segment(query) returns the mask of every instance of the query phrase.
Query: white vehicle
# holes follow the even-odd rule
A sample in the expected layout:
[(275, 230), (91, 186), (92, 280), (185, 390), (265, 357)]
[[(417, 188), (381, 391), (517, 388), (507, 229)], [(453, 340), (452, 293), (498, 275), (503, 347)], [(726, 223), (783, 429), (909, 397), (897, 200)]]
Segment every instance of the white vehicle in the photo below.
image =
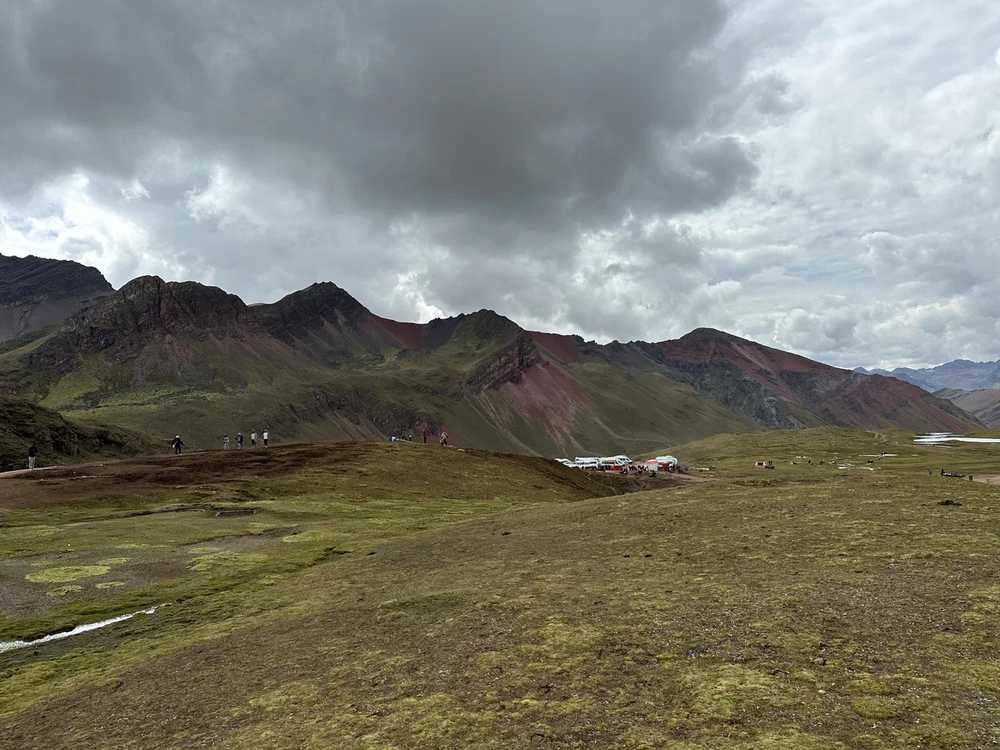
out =
[(633, 462), (628, 456), (622, 455), (616, 455), (618, 456), (602, 457), (600, 460), (601, 462), (616, 466), (625, 466), (629, 465)]
[(574, 468), (574, 462), (568, 459), (564, 458), (556, 458), (555, 461), (561, 464), (570, 468)]
[(678, 463), (678, 459), (669, 455), (664, 456), (659, 456), (654, 459), (658, 464), (666, 466), (668, 465), (671, 466), (676, 467)]

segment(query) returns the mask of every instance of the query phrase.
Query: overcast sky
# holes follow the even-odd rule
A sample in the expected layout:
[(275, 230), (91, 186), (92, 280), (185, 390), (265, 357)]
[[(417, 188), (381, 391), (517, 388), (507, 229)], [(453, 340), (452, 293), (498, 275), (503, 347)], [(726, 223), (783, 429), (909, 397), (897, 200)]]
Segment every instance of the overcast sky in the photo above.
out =
[(253, 301), (270, 301), (317, 280), (334, 280), (379, 315), (418, 321), (488, 306), (530, 328), (577, 333), (600, 340), (667, 340), (698, 326), (716, 327), (843, 366), (929, 365), (957, 357), (997, 359), (1000, 349), (1000, 6), (995, 0), (617, 0), (318, 0), (285, 4), (266, 0), (86, 0), (6, 0), (0, 11), (0, 253), (73, 259), (99, 267), (116, 287), (140, 273), (212, 283)]

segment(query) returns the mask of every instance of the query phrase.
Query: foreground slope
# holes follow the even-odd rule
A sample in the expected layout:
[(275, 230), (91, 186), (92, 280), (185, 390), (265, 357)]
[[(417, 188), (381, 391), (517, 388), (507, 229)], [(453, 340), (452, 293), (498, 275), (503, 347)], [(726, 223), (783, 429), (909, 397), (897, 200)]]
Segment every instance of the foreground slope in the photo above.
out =
[(957, 431), (982, 426), (955, 406), (892, 378), (866, 377), (704, 328), (675, 341), (598, 344), (575, 337), (527, 331), (488, 309), (417, 325), (382, 319), (334, 284), (317, 284), (269, 305), (252, 306), (218, 288), (143, 276), (73, 317), (57, 330), (0, 354), (0, 387), (83, 420), (108, 422), (147, 432), (161, 439), (181, 432), (191, 445), (218, 446), (224, 434), (267, 427), (284, 438), (383, 439), (390, 435), (448, 432), (456, 442), (472, 446), (540, 454), (631, 453), (718, 433), (781, 426), (835, 425)]
[[(526, 465), (523, 484), (511, 488), (513, 474), (489, 458), (415, 447), (374, 446), (383, 454), (366, 468), (346, 456), (322, 469), (311, 463), (303, 475), (267, 478), (264, 465), (231, 489), (261, 494), (243, 502), (267, 507), (252, 548), (236, 534), (206, 543), (132, 521), (146, 547), (114, 548), (129, 532), (94, 537), (94, 527), (111, 521), (88, 506), (92, 519), (64, 529), (90, 539), (87, 554), (135, 558), (107, 565), (112, 571), (80, 582), (123, 580), (166, 540), (207, 584), (198, 595), (175, 599), (151, 616), (43, 647), (0, 655), (1, 747), (438, 748), (619, 748), (714, 749), (983, 748), (994, 742), (1000, 695), (1000, 672), (996, 659), (1000, 516), (996, 487), (929, 476), (925, 469), (946, 459), (952, 469), (997, 464), (988, 447), (912, 448), (907, 437), (842, 431), (756, 433), (751, 454), (737, 453), (746, 436), (716, 438), (685, 450), (721, 462), (710, 481), (574, 502), (545, 502), (545, 486)], [(291, 526), (322, 523), (354, 537), (315, 545), (337, 551), (281, 568), (268, 561), (267, 543), (295, 550), (301, 542), (267, 541), (271, 524), (292, 540)], [(477, 489), (453, 501), (420, 489), (434, 471), (408, 478), (403, 465), (448, 471), (453, 458), (462, 460)], [(428, 515), (387, 523), (396, 511), (366, 497), (369, 486), (392, 497), (389, 479)], [(495, 494), (524, 495), (529, 504), (480, 517), (460, 512)], [(353, 482), (313, 491), (297, 506), (303, 481), (328, 477), (339, 462)], [(760, 451), (772, 456), (779, 469), (754, 474), (750, 461)], [(236, 570), (244, 577), (229, 593), (211, 591)], [(21, 520), (40, 507), (63, 515), (38, 494)], [(834, 458), (872, 467), (874, 471), (840, 470)], [(39, 544), (40, 535), (24, 535), (24, 560)], [(814, 463), (790, 463), (808, 453)]]
[(38, 451), (39, 466), (104, 457), (122, 457), (152, 451), (157, 447), (141, 436), (119, 428), (100, 427), (79, 425), (54, 412), (22, 399), (0, 396), (0, 471), (24, 469), (29, 446), (34, 445)]
[(15, 257), (0, 255), (0, 342), (18, 337), (47, 326), (60, 323), (83, 307), (112, 292), (113, 288), (97, 269), (69, 261), (45, 259), (32, 256)]

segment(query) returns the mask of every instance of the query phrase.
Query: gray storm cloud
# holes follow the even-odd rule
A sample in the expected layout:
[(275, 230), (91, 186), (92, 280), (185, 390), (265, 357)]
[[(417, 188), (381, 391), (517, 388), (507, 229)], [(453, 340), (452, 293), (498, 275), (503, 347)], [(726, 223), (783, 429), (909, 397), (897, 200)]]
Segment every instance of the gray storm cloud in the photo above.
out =
[[(502, 3), (477, 1), (163, 2), (16, 0), (0, 9), (0, 158), (0, 251), (74, 258), (100, 266), (116, 284), (144, 271), (217, 283), (252, 300), (270, 299), (321, 278), (337, 281), (378, 312), (410, 319), (491, 306), (527, 325), (605, 338), (665, 338), (697, 325), (714, 325), (845, 364), (989, 354), (981, 336), (995, 308), (981, 273), (994, 249), (999, 148), (988, 100), (1000, 87), (995, 51), (1000, 12), (973, 0), (948, 7), (921, 1), (901, 20), (886, 0), (855, 10), (835, 3), (634, 1), (617, 3), (559, 0)], [(915, 345), (922, 321), (938, 321), (942, 310), (952, 311), (949, 343)], [(949, 249), (960, 248), (961, 267), (948, 268)], [(832, 317), (824, 303), (852, 299)], [(933, 31), (911, 34), (934, 17)]]

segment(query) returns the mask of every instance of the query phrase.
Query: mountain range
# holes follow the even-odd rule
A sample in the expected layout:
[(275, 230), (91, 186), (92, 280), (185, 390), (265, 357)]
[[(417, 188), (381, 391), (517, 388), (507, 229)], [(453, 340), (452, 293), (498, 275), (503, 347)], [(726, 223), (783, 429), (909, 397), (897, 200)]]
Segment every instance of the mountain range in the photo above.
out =
[(931, 393), (944, 389), (955, 389), (969, 391), (1000, 388), (1000, 360), (993, 362), (977, 362), (961, 359), (957, 359), (937, 366), (928, 368), (896, 368), (890, 371), (882, 369), (868, 370), (859, 367), (856, 371), (863, 373), (895, 377), (920, 387)]
[(857, 368), (857, 372), (898, 378), (917, 386), (941, 398), (949, 400), (988, 426), (1000, 426), (1000, 360), (993, 362), (979, 362), (957, 359), (937, 366), (928, 368), (897, 368), (890, 371), (881, 369), (869, 370)]
[[(447, 432), (457, 444), (545, 455), (620, 452), (635, 453), (720, 432), (827, 425), (960, 431), (981, 427), (977, 420), (950, 403), (898, 379), (843, 370), (712, 329), (701, 328), (673, 341), (599, 344), (576, 336), (529, 331), (490, 309), (418, 324), (380, 318), (334, 283), (315, 284), (271, 304), (251, 305), (219, 288), (146, 276), (83, 304), (60, 323), (26, 331), (0, 347), (0, 392), (56, 411), (82, 424), (112, 424), (165, 440), (179, 432), (191, 446), (220, 446), (222, 434), (267, 427), (279, 439), (382, 439), (387, 436)], [(71, 299), (77, 289), (73, 281), (51, 292), (56, 299)]]

